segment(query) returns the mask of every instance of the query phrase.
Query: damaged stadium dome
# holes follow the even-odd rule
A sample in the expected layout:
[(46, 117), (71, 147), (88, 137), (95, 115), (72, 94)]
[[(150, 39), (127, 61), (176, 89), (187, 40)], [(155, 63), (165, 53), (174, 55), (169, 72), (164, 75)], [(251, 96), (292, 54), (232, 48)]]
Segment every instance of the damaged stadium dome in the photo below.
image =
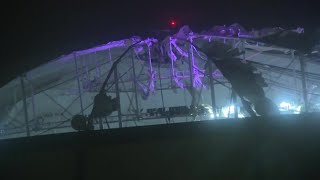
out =
[[(25, 133), (26, 125), (31, 135), (73, 131), (72, 127), (77, 130), (104, 128), (112, 128), (202, 120), (212, 120), (232, 117), (263, 116), (275, 115), (283, 113), (299, 113), (303, 111), (319, 111), (320, 80), (319, 47), (320, 33), (316, 30), (312, 32), (305, 33), (303, 29), (285, 30), (281, 28), (267, 28), (256, 31), (247, 31), (240, 25), (236, 23), (229, 26), (216, 26), (200, 33), (193, 32), (188, 26), (184, 26), (175, 34), (171, 34), (163, 39), (151, 38), (143, 39), (137, 36), (65, 55), (26, 73), (25, 76), (16, 78), (0, 89), (1, 103), (0, 121), (2, 137), (18, 137)], [(283, 101), (287, 103), (285, 107), (280, 106)]]

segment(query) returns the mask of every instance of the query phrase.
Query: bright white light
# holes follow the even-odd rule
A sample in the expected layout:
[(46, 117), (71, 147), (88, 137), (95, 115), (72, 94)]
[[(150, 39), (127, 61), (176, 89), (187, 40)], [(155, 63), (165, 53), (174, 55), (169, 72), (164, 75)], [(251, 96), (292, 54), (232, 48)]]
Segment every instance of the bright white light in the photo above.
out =
[[(231, 116), (229, 117), (234, 117), (235, 115), (235, 113), (236, 109), (234, 105), (229, 105), (231, 106), (227, 106), (223, 107), (221, 111), (222, 111), (222, 117), (227, 118), (229, 114)], [(245, 118), (245, 116), (243, 112), (241, 112), (238, 108), (238, 118)]]
[(279, 105), (279, 110), (285, 112), (285, 113), (289, 113), (300, 114), (301, 110), (301, 105), (296, 105), (296, 104), (283, 101), (283, 103), (282, 101)]
[(228, 107), (223, 107), (222, 110), (223, 117), (228, 117), (228, 113), (229, 109)]
[(229, 105), (231, 106), (226, 106), (222, 108), (222, 112), (224, 117), (228, 117), (228, 114), (234, 114), (235, 113), (235, 109), (234, 105)]
[(291, 104), (287, 102), (281, 102), (280, 105), (281, 108), (290, 108), (291, 106)]
[(230, 113), (235, 113), (235, 109), (234, 105), (232, 105), (228, 108), (230, 108)]
[(210, 114), (210, 118), (213, 119), (214, 118), (214, 114)]
[(291, 109), (292, 108), (292, 104), (291, 104), (287, 102), (281, 102), (279, 106), (280, 106), (280, 110), (287, 111)]
[(300, 112), (301, 110), (301, 105), (297, 107), (296, 110), (296, 111)]
[(302, 106), (300, 105), (296, 107), (294, 113), (295, 114), (300, 114)]

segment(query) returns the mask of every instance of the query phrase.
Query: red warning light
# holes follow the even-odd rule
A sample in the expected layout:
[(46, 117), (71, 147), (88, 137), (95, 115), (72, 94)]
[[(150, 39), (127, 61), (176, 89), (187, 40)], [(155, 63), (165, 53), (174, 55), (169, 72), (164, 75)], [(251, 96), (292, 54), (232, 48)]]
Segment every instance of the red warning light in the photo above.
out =
[(173, 29), (176, 25), (177, 24), (176, 21), (172, 20), (171, 19), (170, 24)]

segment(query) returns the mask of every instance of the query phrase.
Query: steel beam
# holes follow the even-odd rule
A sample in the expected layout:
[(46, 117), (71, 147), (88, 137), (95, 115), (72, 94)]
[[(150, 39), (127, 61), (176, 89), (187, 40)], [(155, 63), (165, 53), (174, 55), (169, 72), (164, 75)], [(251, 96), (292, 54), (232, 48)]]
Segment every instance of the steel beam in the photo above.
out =
[[(163, 92), (162, 87), (161, 72), (160, 64), (159, 62), (158, 67), (159, 80), (160, 86), (161, 99), (162, 103), (162, 108), (165, 109), (164, 102)], [(168, 118), (165, 118), (166, 122), (169, 123), (170, 123)]]
[(74, 55), (74, 59), (76, 71), (77, 82), (79, 95), (80, 99), (80, 102), (81, 114), (84, 115), (84, 112), (82, 100), (82, 96), (80, 83), (78, 69), (76, 54), (77, 53), (72, 54)]
[(24, 75), (22, 76), (20, 76), (21, 87), (22, 91), (23, 101), (24, 115), (25, 117), (26, 131), (27, 136), (30, 136), (29, 126), (28, 117), (27, 105), (26, 100), (25, 88), (24, 81)]
[(134, 88), (135, 95), (136, 107), (136, 115), (138, 119), (140, 116), (140, 112), (138, 103), (138, 99), (137, 86), (136, 73), (135, 69), (134, 56), (133, 51), (131, 51), (131, 58), (133, 70), (133, 74)]
[(193, 45), (189, 44), (188, 58), (189, 62), (190, 79), (191, 84), (190, 86), (190, 90), (192, 99), (191, 103), (191, 107), (194, 108), (195, 104), (195, 94), (193, 84), (194, 80), (193, 63), (192, 59), (193, 53), (192, 53), (193, 51), (192, 46)]
[(217, 114), (216, 111), (216, 106), (215, 91), (214, 83), (212, 75), (213, 73), (213, 62), (210, 60), (208, 60), (209, 66), (209, 70), (210, 78), (209, 76), (210, 83), (211, 95), (212, 107), (214, 115), (215, 119)]
[(114, 70), (115, 87), (116, 91), (117, 102), (118, 116), (119, 124), (119, 128), (122, 128), (122, 115), (121, 111), (120, 98), (119, 81), (118, 76), (118, 70), (117, 65)]
[(307, 92), (307, 88), (305, 74), (305, 62), (302, 56), (300, 54), (299, 58), (301, 71), (302, 87), (303, 98), (305, 107), (305, 112), (308, 112), (308, 103)]

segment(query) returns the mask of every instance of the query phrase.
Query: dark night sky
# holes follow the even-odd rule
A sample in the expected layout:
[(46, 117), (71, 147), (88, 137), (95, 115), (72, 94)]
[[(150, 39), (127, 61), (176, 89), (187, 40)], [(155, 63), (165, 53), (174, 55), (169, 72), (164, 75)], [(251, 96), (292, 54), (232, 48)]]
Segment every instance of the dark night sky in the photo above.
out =
[(65, 1), (52, 1), (48, 2), (42, 1), (16, 1), (6, 5), (2, 4), (1, 18), (3, 18), (2, 23), (2, 48), (1, 58), (2, 68), (0, 77), (0, 86), (22, 73), (61, 55), (69, 53), (73, 51), (92, 47), (113, 40), (117, 40), (127, 38), (133, 35), (146, 35), (153, 30), (162, 29), (166, 26), (167, 21), (172, 17), (176, 18), (180, 24), (189, 24), (194, 31), (198, 31), (206, 29), (215, 25), (229, 24), (237, 22), (249, 29), (254, 28), (259, 28), (267, 26), (277, 26), (295, 28), (299, 26), (312, 29), (318, 26), (320, 21), (320, 14), (315, 3), (304, 1), (297, 2), (287, 1), (276, 2), (268, 1), (245, 1), (211, 0), (210, 2), (192, 1), (167, 1), (159, 0), (155, 1), (151, 0), (147, 1), (127, 1), (122, 0), (114, 1), (107, 0), (103, 1)]

